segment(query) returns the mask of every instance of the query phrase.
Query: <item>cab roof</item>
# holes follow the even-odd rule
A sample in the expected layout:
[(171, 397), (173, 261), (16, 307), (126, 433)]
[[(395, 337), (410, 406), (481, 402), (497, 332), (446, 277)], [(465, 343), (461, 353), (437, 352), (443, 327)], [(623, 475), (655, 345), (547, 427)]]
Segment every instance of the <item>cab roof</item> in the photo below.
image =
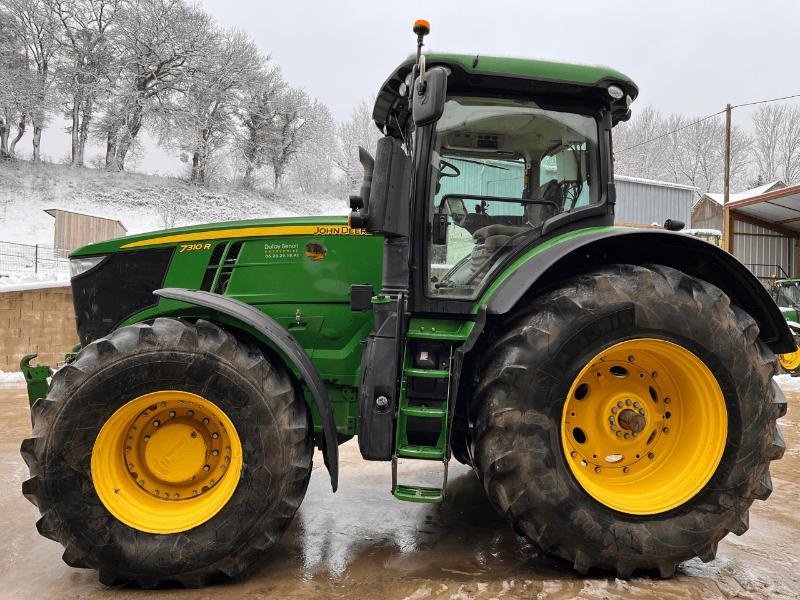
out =
[[(451, 69), (448, 81), (448, 93), (468, 91), (472, 93), (483, 91), (497, 93), (531, 95), (537, 98), (557, 97), (569, 103), (570, 99), (574, 102), (591, 98), (611, 106), (613, 123), (625, 120), (630, 117), (629, 104), (638, 96), (638, 87), (629, 77), (611, 68), (522, 58), (443, 53), (426, 53), (426, 63), (428, 68), (441, 65)], [(416, 55), (411, 55), (400, 64), (383, 84), (377, 96), (373, 114), (373, 118), (378, 128), (390, 135), (399, 135), (408, 117), (407, 99), (400, 94), (400, 87), (412, 69), (416, 59)], [(624, 97), (616, 102), (609, 96), (607, 90), (610, 85), (616, 85), (624, 91)]]

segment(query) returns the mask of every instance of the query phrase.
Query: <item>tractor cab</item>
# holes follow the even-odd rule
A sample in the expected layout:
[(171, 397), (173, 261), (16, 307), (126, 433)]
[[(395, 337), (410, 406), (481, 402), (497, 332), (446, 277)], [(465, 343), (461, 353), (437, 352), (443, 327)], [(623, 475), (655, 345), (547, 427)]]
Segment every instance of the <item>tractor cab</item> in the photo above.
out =
[[(531, 60), (470, 55), (428, 53), (405, 60), (384, 83), (377, 98), (373, 118), (386, 137), (379, 145), (374, 168), (369, 171), (373, 186), (368, 198), (356, 198), (351, 221), (373, 232), (409, 237), (413, 265), (409, 287), (412, 310), (465, 314), (507, 263), (540, 239), (581, 227), (612, 225), (614, 199), (611, 153), (611, 127), (630, 116), (629, 106), (639, 90), (627, 77), (611, 69)], [(397, 194), (374, 193), (376, 180), (387, 181)], [(394, 162), (380, 156), (395, 145)], [(405, 220), (400, 216), (411, 215), (407, 231), (397, 227)], [(405, 170), (395, 167), (402, 160), (409, 163)], [(379, 172), (394, 163), (391, 174)], [(393, 174), (408, 181), (392, 181)]]

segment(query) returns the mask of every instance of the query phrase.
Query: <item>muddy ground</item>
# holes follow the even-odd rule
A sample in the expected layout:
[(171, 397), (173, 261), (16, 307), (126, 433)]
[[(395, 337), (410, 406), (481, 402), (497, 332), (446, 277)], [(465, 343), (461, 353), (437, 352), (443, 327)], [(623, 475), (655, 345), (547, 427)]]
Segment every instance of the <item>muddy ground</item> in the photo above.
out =
[(362, 462), (355, 440), (341, 447), (340, 491), (332, 495), (320, 455), (315, 456), (315, 469), (305, 501), (282, 541), (246, 576), (237, 581), (200, 590), (172, 590), (148, 591), (108, 588), (100, 584), (94, 571), (70, 568), (61, 561), (62, 547), (37, 535), (34, 525), (39, 513), (19, 492), (28, 472), (19, 454), (20, 441), (30, 433), (29, 413), (24, 389), (20, 386), (0, 388), (0, 549), (0, 598), (137, 598), (368, 598), (393, 599), (550, 598), (800, 598), (800, 384), (800, 380), (780, 380), (789, 398), (789, 411), (780, 423), (788, 446), (784, 459), (772, 465), (774, 492), (767, 502), (756, 502), (751, 511), (750, 530), (741, 537), (729, 536), (720, 543), (717, 559), (706, 565), (695, 559), (684, 564), (672, 581), (638, 578), (625, 581), (602, 577), (583, 578), (556, 561), (539, 556), (495, 515), (470, 469), (452, 462), (447, 501), (441, 506), (396, 502), (389, 493), (390, 475), (389, 464)]

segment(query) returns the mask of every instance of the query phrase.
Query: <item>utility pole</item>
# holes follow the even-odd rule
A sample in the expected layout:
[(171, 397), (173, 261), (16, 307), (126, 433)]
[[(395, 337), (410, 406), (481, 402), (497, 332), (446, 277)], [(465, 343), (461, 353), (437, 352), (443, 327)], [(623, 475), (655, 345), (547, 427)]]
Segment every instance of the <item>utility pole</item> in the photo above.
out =
[(723, 211), (723, 248), (731, 254), (733, 251), (733, 222), (728, 204), (730, 199), (730, 172), (731, 150), (731, 106), (728, 102), (725, 109), (726, 115), (725, 144), (724, 161), (724, 175), (723, 190), (724, 194)]

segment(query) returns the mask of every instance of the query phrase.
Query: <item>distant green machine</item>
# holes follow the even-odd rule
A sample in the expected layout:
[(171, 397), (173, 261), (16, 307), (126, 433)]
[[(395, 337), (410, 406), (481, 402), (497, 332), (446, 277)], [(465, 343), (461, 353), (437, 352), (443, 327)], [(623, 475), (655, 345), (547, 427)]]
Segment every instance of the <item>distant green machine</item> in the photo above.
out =
[[(48, 391), (32, 388), (34, 433), (21, 447), (31, 474), (22, 491), (40, 509), (39, 533), (63, 544), (68, 565), (98, 569), (102, 582), (198, 586), (222, 575), (236, 576), (276, 543), (301, 503), (311, 475), (313, 446), (320, 448), (334, 492), (338, 484), (338, 445), (356, 435), (363, 458), (391, 463), (392, 493), (398, 500), (443, 503), (450, 457), (474, 467), (493, 506), (540, 551), (566, 560), (582, 573), (598, 567), (628, 578), (635, 570), (655, 570), (666, 578), (687, 558), (713, 559), (720, 538), (747, 530), (749, 505), (771, 493), (769, 464), (785, 450), (775, 423), (787, 406), (772, 378), (776, 354), (796, 350), (790, 329), (766, 290), (744, 266), (713, 244), (672, 230), (616, 228), (611, 128), (628, 117), (638, 90), (631, 80), (612, 69), (478, 55), (420, 54), (428, 23), (417, 21), (418, 53), (398, 65), (378, 91), (373, 118), (382, 135), (374, 159), (361, 148), (364, 178), (360, 193), (350, 198), (351, 216), (253, 220), (188, 227), (128, 237), (83, 247), (71, 254), (72, 288), (81, 350), (54, 375)], [(430, 461), (441, 468), (442, 482), (408, 481), (401, 468), (410, 460)], [(440, 510), (457, 510), (458, 497), (448, 500)]]
[(800, 376), (800, 319), (799, 315), (800, 307), (800, 279), (781, 279), (773, 282), (771, 290), (773, 298), (787, 322), (795, 341), (796, 349), (792, 352), (780, 355), (779, 360), (781, 367), (787, 372), (795, 376)]

